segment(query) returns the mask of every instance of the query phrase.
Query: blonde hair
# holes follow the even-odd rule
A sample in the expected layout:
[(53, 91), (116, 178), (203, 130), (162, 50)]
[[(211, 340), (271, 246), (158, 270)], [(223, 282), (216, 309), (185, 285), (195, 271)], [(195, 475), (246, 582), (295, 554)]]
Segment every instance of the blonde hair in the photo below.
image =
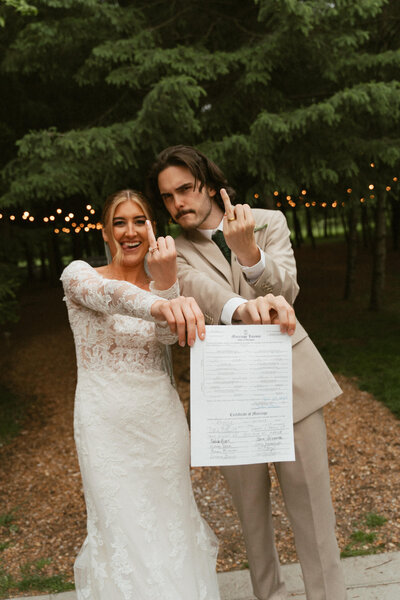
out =
[(113, 240), (116, 248), (116, 253), (112, 260), (121, 264), (123, 255), (121, 247), (114, 236), (112, 224), (115, 212), (118, 205), (126, 201), (130, 201), (139, 205), (147, 219), (153, 222), (154, 221), (152, 210), (149, 203), (143, 194), (135, 190), (128, 189), (115, 192), (113, 195), (108, 196), (103, 206), (101, 222), (102, 221), (103, 228), (108, 238)]

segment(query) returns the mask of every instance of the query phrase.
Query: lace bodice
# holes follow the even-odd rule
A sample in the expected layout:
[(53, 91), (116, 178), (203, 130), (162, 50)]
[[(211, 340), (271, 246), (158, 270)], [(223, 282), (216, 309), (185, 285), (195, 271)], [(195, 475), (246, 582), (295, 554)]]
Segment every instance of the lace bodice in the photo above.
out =
[(174, 344), (178, 338), (173, 335), (165, 322), (155, 322), (150, 312), (151, 306), (160, 296), (169, 299), (179, 295), (178, 283), (168, 290), (158, 291), (150, 284), (150, 293), (125, 281), (106, 279), (86, 262), (78, 260), (73, 262), (64, 269), (61, 278), (64, 289), (70, 324), (74, 335), (78, 367), (90, 370), (110, 370), (114, 372), (138, 371), (144, 373), (150, 370), (165, 371), (165, 344)]

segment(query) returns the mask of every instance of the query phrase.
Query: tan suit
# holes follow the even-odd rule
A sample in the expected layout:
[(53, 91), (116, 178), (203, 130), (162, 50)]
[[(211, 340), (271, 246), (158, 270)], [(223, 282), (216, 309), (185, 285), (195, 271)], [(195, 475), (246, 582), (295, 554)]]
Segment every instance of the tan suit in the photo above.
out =
[[(322, 407), (342, 392), (302, 325), (298, 323), (292, 340), (293, 352), (293, 403), (296, 461), (275, 464), (286, 506), (295, 536), (296, 548), (302, 568), (308, 600), (343, 600), (346, 596), (334, 530), (335, 520), (330, 496), (325, 427), (322, 414)], [(224, 304), (231, 298), (237, 296), (249, 299), (268, 294), (283, 295), (292, 305), (299, 290), (296, 279), (296, 266), (285, 217), (280, 211), (253, 209), (257, 228), (267, 223), (267, 227), (255, 233), (257, 245), (266, 252), (266, 264), (264, 272), (255, 283), (248, 284), (233, 253), (230, 266), (216, 244), (197, 231), (185, 231), (176, 241), (178, 256), (178, 273), (182, 294), (194, 297), (205, 314), (206, 324), (218, 324)], [(270, 500), (270, 483), (267, 465), (246, 465), (221, 468), (230, 486), (235, 504), (241, 518), (255, 595), (261, 600), (282, 600), (287, 598), (285, 587), (281, 577), (278, 557), (275, 549)]]

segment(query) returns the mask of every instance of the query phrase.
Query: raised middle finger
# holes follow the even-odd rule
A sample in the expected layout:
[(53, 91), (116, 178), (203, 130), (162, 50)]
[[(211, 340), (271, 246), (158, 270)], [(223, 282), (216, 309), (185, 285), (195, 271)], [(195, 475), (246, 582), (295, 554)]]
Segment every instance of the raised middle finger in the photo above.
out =
[(149, 247), (150, 248), (155, 248), (157, 247), (157, 243), (152, 225), (150, 221), (151, 220), (146, 220), (146, 228), (148, 237)]
[(220, 194), (224, 204), (224, 207), (225, 211), (228, 221), (234, 219), (235, 217), (235, 213), (234, 209), (232, 205), (228, 194), (224, 188), (220, 188)]

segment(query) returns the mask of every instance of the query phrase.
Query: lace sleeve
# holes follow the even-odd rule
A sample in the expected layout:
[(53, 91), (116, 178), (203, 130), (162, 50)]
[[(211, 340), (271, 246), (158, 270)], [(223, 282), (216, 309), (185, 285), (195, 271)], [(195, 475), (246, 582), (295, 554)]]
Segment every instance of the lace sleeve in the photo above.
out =
[[(178, 338), (176, 334), (171, 333), (168, 324), (165, 322), (156, 321), (156, 325), (155, 332), (157, 339), (162, 343), (166, 345), (171, 345), (177, 342)], [(157, 296), (165, 299), (170, 300), (179, 296), (179, 284), (177, 280), (169, 289), (165, 290), (157, 290), (154, 286), (153, 282), (151, 280), (150, 285), (150, 291)]]
[(83, 261), (78, 260), (71, 262), (64, 270), (61, 276), (66, 298), (77, 304), (98, 312), (133, 316), (150, 321), (155, 321), (150, 311), (152, 304), (159, 299), (156, 295), (146, 291), (128, 282), (116, 280), (105, 279), (88, 264)]

